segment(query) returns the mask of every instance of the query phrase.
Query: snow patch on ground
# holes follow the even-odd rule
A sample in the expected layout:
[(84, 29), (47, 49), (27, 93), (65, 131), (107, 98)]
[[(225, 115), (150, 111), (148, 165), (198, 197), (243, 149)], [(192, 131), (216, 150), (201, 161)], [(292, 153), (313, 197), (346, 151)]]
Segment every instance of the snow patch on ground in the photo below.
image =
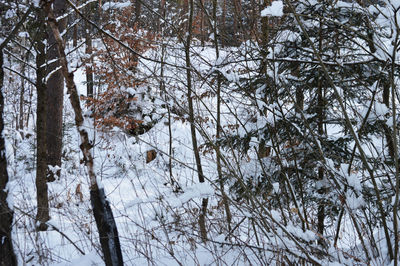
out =
[(270, 6), (267, 7), (261, 11), (261, 16), (264, 17), (271, 16), (275, 17), (279, 17), (283, 16), (283, 2), (281, 1), (273, 1)]

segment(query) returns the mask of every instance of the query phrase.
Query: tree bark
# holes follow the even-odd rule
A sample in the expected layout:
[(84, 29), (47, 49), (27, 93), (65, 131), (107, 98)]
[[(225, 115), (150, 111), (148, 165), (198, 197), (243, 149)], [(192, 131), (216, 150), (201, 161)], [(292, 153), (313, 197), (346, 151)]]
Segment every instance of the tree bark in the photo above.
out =
[(157, 29), (159, 33), (163, 33), (162, 28), (163, 26), (161, 25), (165, 25), (166, 6), (166, 0), (160, 0), (160, 12), (161, 16), (158, 20), (158, 22)]
[(221, 26), (219, 29), (219, 34), (221, 38), (221, 43), (223, 47), (227, 45), (229, 45), (229, 43), (227, 40), (228, 36), (227, 35), (226, 23), (227, 5), (226, 0), (223, 0), (222, 7), (221, 25)]
[(90, 195), (92, 207), (96, 222), (105, 263), (108, 266), (123, 266), (123, 259), (118, 234), (118, 232), (113, 214), (105, 195), (104, 190), (99, 184), (94, 171), (94, 164), (91, 152), (92, 145), (89, 139), (88, 132), (83, 128), (84, 120), (76, 85), (74, 82), (74, 73), (69, 71), (65, 50), (65, 45), (63, 40), (60, 35), (59, 28), (50, 4), (46, 3), (44, 7), (48, 18), (48, 23), (50, 26), (54, 35), (57, 45), (60, 61), (63, 76), (65, 78), (70, 101), (75, 114), (75, 122), (81, 141), (80, 148), (83, 154), (83, 161), (88, 171), (90, 182)]
[(136, 0), (135, 3), (135, 24), (138, 24), (139, 27), (140, 24), (141, 8), (141, 4), (142, 5), (140, 0)]
[(45, 20), (43, 10), (37, 7), (36, 12), (38, 20), (37, 27), (37, 32), (34, 39), (36, 52), (36, 78), (37, 100), (37, 118), (36, 122), (37, 148), (36, 175), (37, 210), (37, 214), (36, 218), (38, 222), (37, 229), (44, 232), (48, 227), (46, 223), (50, 218), (49, 213), (48, 191), (47, 182), (47, 174), (48, 170), (47, 157), (46, 127), (47, 121), (48, 105), (45, 81), (46, 71), (45, 67), (46, 59), (45, 46), (44, 41), (46, 38), (46, 30), (44, 22)]
[(0, 119), (0, 240), (0, 266), (12, 266), (17, 265), (17, 262), (13, 247), (11, 235), (12, 227), (13, 216), (13, 212), (9, 205), (7, 200), (8, 194), (8, 189), (7, 187), (9, 179), (7, 169), (7, 160), (6, 155), (5, 142), (3, 133), (4, 127), (4, 119), (3, 115), (4, 109), (3, 84), (4, 79), (3, 62), (3, 53), (1, 48), (0, 50)]
[[(47, 98), (49, 99), (47, 109), (48, 114), (52, 114), (47, 116), (47, 164), (53, 166), (61, 166), (62, 146), (62, 126), (63, 106), (64, 84), (64, 79), (61, 70), (54, 71), (60, 66), (58, 59), (58, 55), (56, 43), (54, 36), (50, 29), (48, 29), (48, 37), (49, 49), (47, 53), (47, 61), (52, 62), (48, 67), (48, 75), (50, 74), (47, 81)], [(65, 0), (55, 0), (53, 4), (55, 16), (59, 16), (65, 14), (66, 10), (66, 4)], [(58, 170), (55, 174), (50, 171), (48, 174), (48, 181), (54, 181), (60, 173)], [(66, 23), (65, 18), (58, 23), (60, 32), (64, 31)]]
[[(94, 81), (92, 64), (93, 60), (92, 61), (91, 55), (93, 50), (91, 32), (92, 28), (90, 24), (86, 22), (85, 23), (85, 52), (87, 55), (89, 59), (89, 61), (85, 68), (86, 76), (87, 97), (93, 98), (94, 96)], [(93, 12), (92, 4), (88, 4), (86, 8), (86, 15), (90, 20), (91, 18), (90, 14)]]

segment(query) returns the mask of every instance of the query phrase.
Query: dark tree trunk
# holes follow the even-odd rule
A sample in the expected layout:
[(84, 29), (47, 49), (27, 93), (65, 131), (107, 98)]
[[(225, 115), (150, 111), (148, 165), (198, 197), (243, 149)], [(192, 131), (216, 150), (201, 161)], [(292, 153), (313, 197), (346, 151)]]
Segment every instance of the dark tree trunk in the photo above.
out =
[[(90, 64), (85, 67), (86, 77), (87, 97), (93, 98), (94, 94), (94, 83), (93, 70), (91, 66), (91, 64)], [(92, 40), (89, 32), (86, 32), (85, 39), (86, 47), (86, 51), (85, 51), (88, 56), (91, 57), (92, 51)], [(90, 61), (91, 62), (92, 62), (91, 58)]]
[[(263, 51), (263, 53), (265, 53), (264, 49), (265, 50), (269, 41), (270, 35), (269, 37), (270, 28), (268, 15), (264, 17), (260, 17), (261, 23), (261, 32), (260, 40)], [(264, 0), (263, 4), (263, 8), (268, 6), (269, 4), (270, 6), (270, 0)]]
[(104, 258), (106, 265), (110, 265), (114, 266), (119, 265), (123, 265), (122, 261), (122, 256), (117, 227), (116, 226), (112, 211), (104, 193), (104, 189), (91, 189), (90, 192), (91, 203), (96, 222), (99, 232), (100, 238), (100, 242), (102, 247)]
[(233, 11), (234, 15), (233, 22), (233, 40), (235, 43), (235, 45), (238, 45), (240, 43), (242, 35), (241, 37), (241, 34), (243, 29), (240, 27), (242, 26), (241, 19), (241, 0), (233, 0)]
[(3, 113), (4, 109), (3, 86), (4, 75), (3, 66), (3, 53), (1, 48), (0, 53), (0, 89), (1, 87), (0, 96), (0, 240), (0, 266), (12, 266), (17, 265), (17, 262), (13, 247), (11, 236), (12, 225), (13, 217), (13, 212), (10, 208), (7, 201), (8, 192), (7, 190), (7, 186), (9, 179), (7, 169), (7, 163), (5, 145), (5, 141), (3, 136), (4, 124), (4, 120)]
[(227, 42), (228, 35), (227, 37), (226, 19), (227, 9), (227, 5), (226, 0), (223, 0), (222, 5), (222, 11), (221, 22), (221, 26), (219, 30), (220, 32), (221, 42), (222, 46), (225, 46), (229, 44), (228, 40)]
[[(91, 65), (92, 61), (91, 56), (93, 48), (92, 45), (91, 26), (89, 23), (85, 22), (85, 46), (86, 44), (85, 52), (87, 55), (89, 59), (89, 64), (85, 67), (86, 77), (87, 97), (93, 98), (94, 94), (94, 83), (93, 70)], [(93, 19), (91, 17), (93, 10), (92, 4), (88, 4), (86, 8), (86, 15), (89, 19)]]
[(74, 24), (73, 31), (73, 47), (77, 47), (78, 41), (78, 24), (76, 24), (75, 26)]
[(166, 8), (166, 0), (160, 0), (160, 12), (161, 16), (159, 20), (158, 21), (157, 29), (160, 33), (162, 32), (162, 28), (165, 24), (164, 20), (165, 22)]
[(135, 24), (140, 24), (141, 9), (141, 5), (142, 5), (141, 1), (135, 1)]
[[(47, 164), (53, 166), (61, 166), (62, 146), (62, 127), (63, 105), (64, 83), (64, 79), (61, 70), (54, 72), (60, 65), (58, 60), (48, 65), (48, 73), (52, 73), (48, 79), (47, 84), (48, 109), (47, 111), (49, 115), (47, 117)], [(49, 28), (48, 37), (48, 42), (50, 47), (47, 53), (47, 57), (48, 61), (53, 61), (58, 58), (57, 48), (54, 36)], [(65, 13), (66, 7), (65, 0), (55, 0), (53, 4), (55, 15), (59, 16)], [(60, 32), (64, 32), (66, 20), (64, 19), (58, 23)], [(51, 172), (49, 172), (48, 181), (54, 181), (57, 177)], [(59, 171), (56, 172), (57, 176), (59, 176)]]
[(92, 146), (89, 140), (88, 133), (82, 126), (84, 122), (84, 119), (76, 86), (74, 82), (74, 73), (69, 71), (67, 60), (65, 53), (65, 46), (60, 34), (58, 26), (54, 15), (51, 9), (51, 5), (49, 3), (44, 6), (48, 17), (48, 21), (56, 40), (63, 75), (66, 80), (69, 98), (75, 114), (75, 122), (81, 141), (80, 148), (83, 154), (83, 161), (88, 171), (90, 182), (90, 189), (91, 201), (98, 231), (105, 262), (107, 266), (123, 266), (123, 259), (116, 224), (110, 207), (105, 195), (103, 188), (100, 188), (94, 171), (94, 164), (91, 150)]
[(35, 36), (36, 60), (36, 78), (37, 100), (37, 119), (36, 123), (37, 133), (36, 131), (37, 139), (36, 183), (37, 201), (37, 214), (36, 218), (39, 224), (37, 229), (41, 231), (47, 230), (46, 222), (50, 219), (49, 212), (48, 192), (47, 181), (47, 170), (48, 166), (47, 161), (46, 125), (47, 123), (48, 103), (47, 99), (46, 86), (44, 82), (46, 74), (45, 64), (46, 62), (45, 46), (44, 41), (46, 38), (46, 29), (44, 25), (45, 18), (42, 9), (37, 9), (38, 24), (37, 25), (38, 29)]
[[(0, 241), (0, 266), (17, 266), (17, 261), (13, 246), (11, 234), (12, 230), (13, 212), (9, 205), (7, 198), (8, 198), (8, 187), (9, 178), (7, 168), (7, 161), (5, 143), (3, 132), (4, 128), (4, 105), (3, 84), (4, 80), (3, 61), (3, 49), (23, 24), (33, 9), (29, 7), (25, 14), (5, 39), (0, 43)], [(0, 21), (1, 24), (5, 21)]]

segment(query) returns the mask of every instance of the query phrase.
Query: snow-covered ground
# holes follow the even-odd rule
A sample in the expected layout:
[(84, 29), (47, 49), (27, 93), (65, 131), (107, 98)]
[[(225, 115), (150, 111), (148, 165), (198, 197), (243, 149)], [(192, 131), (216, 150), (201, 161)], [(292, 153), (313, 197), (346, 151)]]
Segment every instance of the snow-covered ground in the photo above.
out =
[[(256, 257), (250, 249), (232, 245), (224, 245), (226, 235), (218, 233), (224, 226), (223, 208), (216, 196), (217, 176), (215, 156), (212, 152), (204, 152), (202, 158), (204, 172), (208, 181), (202, 185), (198, 183), (190, 131), (190, 125), (186, 119), (171, 119), (172, 141), (172, 161), (169, 160), (170, 137), (166, 110), (161, 108), (157, 112), (162, 119), (148, 132), (139, 136), (130, 136), (118, 128), (104, 132), (93, 127), (90, 122), (86, 123), (95, 143), (93, 151), (95, 162), (96, 175), (102, 180), (117, 223), (125, 265), (233, 265), (253, 262), (257, 264)], [(21, 265), (103, 265), (97, 231), (91, 209), (89, 195), (89, 182), (85, 168), (80, 163), (79, 137), (74, 125), (72, 109), (67, 94), (64, 100), (64, 134), (63, 161), (60, 178), (49, 184), (50, 213), (51, 219), (49, 223), (54, 227), (45, 232), (36, 232), (33, 218), (36, 214), (35, 169), (35, 145), (34, 120), (23, 133), (17, 131), (9, 125), (6, 132), (9, 155), (10, 189), (15, 211), (15, 222), (13, 233), (16, 251)], [(231, 51), (223, 51), (217, 63), (214, 48), (195, 48), (194, 53), (202, 55), (194, 57), (194, 64), (199, 72), (205, 74), (210, 73)], [(164, 72), (168, 88), (175, 88), (176, 104), (185, 104), (185, 72), (178, 68), (171, 67)], [(215, 99), (211, 97), (203, 97), (201, 101), (196, 105), (196, 109), (204, 115), (203, 132), (213, 138), (215, 134)], [(207, 225), (210, 241), (206, 245), (200, 241), (197, 221), (201, 206), (201, 198), (209, 198)], [(176, 46), (166, 61), (172, 64), (184, 65), (182, 50)], [(85, 95), (85, 74), (82, 67), (75, 72), (75, 79), (80, 94)], [(140, 71), (144, 76), (151, 75), (158, 71), (155, 63), (142, 61)], [(222, 125), (228, 125), (232, 117), (231, 110), (222, 109)], [(153, 149), (157, 150), (157, 156), (152, 162), (146, 164), (146, 152)], [(238, 75), (232, 69), (221, 69), (227, 78), (238, 79)], [(200, 95), (208, 90), (210, 86), (200, 86), (195, 82), (196, 93)], [(9, 109), (13, 107), (8, 100), (7, 121), (14, 119)], [(171, 184), (171, 177), (179, 186), (179, 192)], [(241, 236), (242, 240), (249, 243), (252, 236)], [(155, 99), (163, 103), (161, 95), (155, 95)], [(149, 79), (149, 87), (158, 81)], [(243, 215), (238, 214), (233, 220), (240, 219)], [(237, 115), (242, 111), (238, 108), (234, 110)], [(161, 93), (156, 89), (152, 89), (152, 93)], [(31, 101), (35, 103), (35, 92)], [(77, 65), (72, 60), (71, 67)], [(236, 104), (232, 98), (232, 106)], [(172, 170), (172, 178), (170, 174), (170, 166)], [(205, 142), (200, 139), (200, 145)]]
[[(124, 88), (131, 93), (146, 91), (147, 95), (137, 104), (158, 121), (148, 132), (134, 137), (118, 127), (105, 131), (94, 127), (91, 119), (87, 118), (86, 126), (94, 142), (93, 152), (96, 174), (103, 184), (117, 224), (125, 265), (268, 265), (281, 263), (280, 247), (298, 252), (296, 241), (283, 235), (290, 235), (309, 243), (316, 243), (317, 235), (313, 230), (300, 230), (298, 225), (289, 224), (278, 226), (283, 216), (278, 211), (251, 208), (249, 204), (241, 205), (246, 199), (235, 199), (231, 201), (232, 224), (237, 226), (228, 230), (218, 177), (215, 153), (208, 143), (215, 141), (216, 123), (216, 81), (208, 82), (216, 72), (222, 73), (224, 85), (222, 90), (221, 123), (225, 136), (230, 134), (242, 137), (274, 121), (276, 117), (269, 112), (266, 116), (261, 116), (259, 110), (266, 106), (263, 100), (247, 97), (230, 84), (239, 84), (241, 79), (250, 79), (257, 68), (256, 60), (241, 60), (252, 55), (247, 50), (252, 44), (248, 42), (237, 48), (226, 48), (220, 51), (220, 57), (216, 58), (214, 48), (192, 46), (193, 81), (198, 137), (203, 168), (207, 182), (199, 185), (192, 145), (190, 125), (187, 113), (186, 76), (183, 46), (176, 44), (168, 47), (164, 59), (167, 64), (163, 72), (166, 90), (160, 91), (160, 64), (152, 60), (141, 60), (137, 74), (146, 80), (145, 86), (138, 88)], [(66, 94), (64, 101), (63, 162), (59, 179), (49, 184), (50, 211), (52, 228), (45, 232), (36, 232), (33, 218), (36, 214), (35, 167), (35, 130), (33, 117), (24, 131), (16, 131), (12, 126), (15, 97), (9, 92), (6, 109), (8, 125), (6, 133), (10, 175), (12, 179), (10, 189), (15, 212), (13, 234), (16, 251), (21, 265), (103, 265), (97, 231), (89, 200), (89, 182), (86, 170), (80, 163), (79, 137), (73, 121), (73, 112)], [(233, 149), (223, 153), (225, 168), (224, 173), (231, 185), (237, 172), (245, 179), (258, 177), (263, 170), (255, 153), (260, 141), (253, 136), (249, 142), (250, 149), (245, 154)], [(338, 245), (340, 249), (349, 250), (360, 245), (349, 217), (345, 215)], [(202, 198), (209, 198), (206, 223), (209, 242), (203, 243), (199, 235), (198, 219), (200, 214)], [(84, 68), (74, 56), (70, 66), (81, 66), (74, 73), (80, 95), (86, 95)], [(349, 190), (347, 197), (352, 209), (357, 209), (364, 202)], [(145, 52), (144, 56), (157, 60), (161, 58), (161, 48)], [(335, 125), (329, 125), (328, 130), (333, 139), (344, 136)], [(355, 173), (348, 178), (348, 183), (359, 188), (359, 177)], [(269, 195), (280, 196), (280, 183), (276, 180)], [(146, 155), (149, 150), (156, 150), (157, 155), (153, 161), (146, 163)], [(272, 169), (276, 166), (271, 158), (263, 158), (262, 163)], [(256, 229), (255, 217), (263, 218), (261, 229)], [(338, 256), (344, 263), (351, 264), (354, 260)], [(327, 230), (330, 236), (334, 235), (335, 226), (330, 226)], [(166, 102), (173, 111), (169, 120)], [(302, 212), (291, 205), (293, 213)], [(339, 171), (346, 177), (344, 165)], [(312, 258), (324, 265), (329, 262)], [(279, 103), (283, 109), (288, 105)], [(375, 146), (383, 145), (377, 140)], [(267, 106), (273, 111), (276, 106)], [(35, 92), (31, 100), (35, 103)], [(274, 225), (264, 225), (265, 221)], [(83, 54), (83, 49), (76, 52)], [(32, 117), (35, 112), (33, 104)]]

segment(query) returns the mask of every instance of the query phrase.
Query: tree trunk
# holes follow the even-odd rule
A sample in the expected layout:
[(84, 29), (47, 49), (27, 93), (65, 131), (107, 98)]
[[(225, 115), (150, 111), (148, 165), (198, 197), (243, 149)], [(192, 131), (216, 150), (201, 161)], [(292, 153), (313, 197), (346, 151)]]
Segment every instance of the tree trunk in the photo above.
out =
[(8, 196), (8, 184), (9, 178), (7, 168), (7, 155), (5, 145), (4, 132), (4, 105), (3, 84), (4, 80), (3, 61), (3, 49), (23, 24), (28, 16), (31, 12), (33, 8), (28, 8), (28, 10), (6, 38), (1, 41), (0, 48), (0, 241), (0, 266), (13, 266), (17, 265), (17, 261), (12, 242), (12, 233), (13, 211), (9, 205)]
[[(392, 136), (392, 131), (390, 127), (385, 123), (384, 122), (383, 127), (385, 136), (387, 144), (388, 152), (389, 155), (392, 160), (394, 159), (394, 151), (395, 149)], [(390, 108), (390, 83), (384, 80), (383, 83), (383, 101), (387, 108)]]
[[(91, 26), (89, 23), (85, 22), (85, 46), (86, 44), (85, 52), (87, 55), (89, 59), (89, 61), (85, 68), (86, 76), (87, 97), (93, 98), (94, 96), (94, 81), (92, 65), (92, 60), (91, 56), (93, 48), (92, 43), (91, 30)], [(86, 16), (90, 19), (91, 19), (91, 15), (93, 11), (92, 4), (88, 4), (86, 8)]]
[(138, 24), (139, 27), (140, 24), (141, 8), (141, 1), (136, 0), (135, 3), (135, 24)]
[(66, 80), (66, 83), (71, 104), (75, 114), (75, 122), (81, 141), (80, 148), (83, 154), (83, 161), (88, 171), (90, 182), (90, 194), (92, 207), (96, 222), (105, 263), (108, 266), (123, 266), (123, 259), (118, 234), (118, 232), (113, 214), (105, 195), (104, 190), (99, 184), (94, 171), (94, 164), (91, 152), (92, 145), (89, 139), (88, 133), (83, 126), (84, 120), (76, 85), (74, 82), (74, 73), (69, 71), (67, 60), (65, 53), (65, 45), (63, 40), (60, 35), (59, 28), (49, 2), (45, 6), (46, 13), (48, 18), (48, 22), (51, 28), (56, 40), (63, 75)]
[(185, 32), (185, 31), (188, 27), (188, 23), (186, 19), (184, 19), (188, 17), (189, 5), (189, 0), (179, 0), (178, 3), (181, 10), (181, 17), (183, 17), (184, 18), (182, 23), (179, 28), (180, 32)]
[[(189, 112), (189, 118), (190, 122), (191, 134), (193, 149), (197, 168), (198, 178), (200, 183), (204, 183), (205, 179), (203, 173), (200, 156), (198, 148), (196, 133), (196, 129), (194, 123), (194, 111), (192, 95), (192, 81), (191, 70), (190, 49), (192, 34), (192, 30), (193, 14), (194, 10), (193, 0), (189, 0), (189, 16), (187, 26), (188, 31), (187, 31), (185, 47), (186, 66), (187, 82), (187, 86), (188, 92), (187, 92)], [(202, 210), (199, 219), (200, 235), (204, 243), (207, 239), (207, 234), (205, 224), (205, 219), (208, 202), (208, 198), (202, 198)]]
[[(23, 129), (24, 127), (24, 114), (25, 114), (24, 110), (25, 92), (25, 79), (21, 77), (21, 89), (19, 101), (19, 118), (18, 123), (17, 130)], [(21, 74), (25, 74), (25, 64), (22, 64)], [(28, 52), (27, 55), (25, 56), (26, 60), (25, 58), (26, 62), (28, 58)], [(24, 138), (24, 134), (23, 133), (22, 138)]]
[(233, 10), (234, 14), (233, 27), (233, 36), (235, 44), (236, 45), (238, 45), (240, 43), (241, 39), (241, 34), (243, 29), (240, 27), (242, 26), (241, 19), (241, 1), (239, 0), (233, 0)]
[(205, 16), (204, 12), (205, 8), (204, 4), (204, 0), (200, 0), (200, 6), (198, 13), (199, 11), (200, 21), (200, 32), (199, 30), (201, 45), (203, 48), (205, 45), (206, 36), (205, 21)]
[(99, 188), (96, 183), (95, 187), (92, 185), (90, 189), (90, 195), (91, 203), (98, 230), (105, 263), (108, 266), (123, 266), (123, 261), (119, 239), (118, 232), (111, 208), (106, 198), (103, 188)]
[[(263, 51), (266, 49), (269, 39), (269, 32), (270, 28), (269, 24), (269, 20), (268, 16), (264, 16), (266, 17), (260, 17), (261, 23), (261, 33), (260, 40), (262, 48), (262, 52), (264, 53), (267, 51)], [(271, 0), (264, 0), (262, 9), (270, 5)]]
[(166, 25), (165, 24), (164, 20), (165, 22), (166, 12), (166, 0), (160, 0), (160, 10), (161, 18), (159, 18), (157, 28), (158, 32), (160, 33), (164, 32), (162, 30), (162, 25)]
[[(47, 116), (47, 164), (53, 166), (61, 166), (62, 146), (62, 126), (63, 106), (64, 84), (64, 79), (61, 70), (55, 71), (60, 65), (59, 62), (54, 60), (58, 58), (58, 54), (55, 39), (50, 29), (49, 28), (48, 37), (49, 49), (47, 53), (47, 61), (54, 61), (53, 63), (49, 64), (47, 73), (50, 74), (47, 81), (47, 96), (49, 100), (48, 103), (47, 112), (52, 115)], [(64, 14), (66, 10), (66, 4), (65, 0), (55, 0), (53, 4), (55, 15), (59, 16)], [(58, 23), (60, 32), (64, 31), (66, 23), (65, 18)], [(49, 172), (48, 181), (54, 181), (60, 172), (56, 171), (56, 177), (53, 172)]]
[[(319, 72), (317, 94), (317, 98), (318, 96), (317, 103), (318, 106), (317, 111), (317, 120), (318, 120), (317, 124), (318, 136), (322, 137), (324, 134), (325, 106), (324, 91), (322, 78), (323, 74), (322, 70)], [(317, 232), (322, 236), (324, 232), (325, 212), (325, 199), (323, 198), (326, 193), (326, 184), (324, 184), (324, 171), (323, 167), (318, 167), (318, 181), (323, 183), (318, 192), (321, 196), (320, 202), (318, 203), (317, 224)], [(319, 37), (319, 53), (322, 53), (323, 44), (322, 28), (323, 23), (320, 20)], [(323, 244), (323, 238), (321, 237), (318, 244)]]
[(221, 26), (219, 29), (219, 34), (221, 38), (221, 42), (222, 46), (228, 45), (229, 43), (227, 40), (228, 36), (227, 35), (226, 23), (227, 5), (226, 0), (223, 0), (222, 7), (221, 25)]
[(86, 48), (85, 51), (87, 55), (90, 59), (89, 60), (89, 65), (88, 65), (85, 67), (86, 77), (87, 97), (92, 98), (94, 97), (94, 83), (93, 70), (91, 65), (92, 59), (91, 61), (92, 47), (92, 41), (89, 31), (88, 33), (88, 28), (86, 28), (85, 39)]
[[(227, 195), (225, 194), (224, 187), (221, 162), (221, 155), (220, 150), (218, 144), (216, 147), (216, 158), (218, 177), (221, 193), (226, 215), (228, 226), (228, 230), (231, 231), (231, 219), (232, 219)], [(218, 140), (222, 131), (221, 122), (221, 75), (218, 71), (217, 82), (217, 101), (216, 134), (216, 139)], [(216, 61), (219, 61), (219, 42), (218, 44), (219, 39), (217, 33), (217, 0), (213, 0), (213, 8), (212, 13), (213, 25), (212, 27), (214, 35), (214, 41), (216, 56)]]
[(7, 186), (9, 179), (7, 169), (7, 160), (6, 155), (5, 142), (3, 133), (4, 127), (4, 119), (3, 115), (4, 109), (3, 86), (4, 77), (3, 64), (3, 53), (1, 48), (0, 51), (0, 118), (0, 240), (0, 266), (12, 266), (17, 265), (17, 262), (13, 247), (11, 236), (13, 216), (13, 212), (10, 207), (7, 200), (8, 195), (8, 191)]
[(37, 100), (37, 119), (36, 123), (37, 147), (36, 176), (37, 207), (37, 214), (36, 218), (39, 223), (37, 229), (41, 231), (47, 230), (47, 226), (46, 222), (50, 219), (49, 212), (48, 192), (47, 181), (47, 174), (48, 170), (47, 157), (46, 129), (48, 108), (47, 110), (48, 105), (45, 81), (46, 71), (45, 67), (46, 59), (45, 46), (44, 42), (46, 38), (46, 29), (44, 25), (45, 18), (42, 9), (37, 9), (38, 24), (37, 25), (38, 29), (35, 36), (36, 60), (36, 78)]
[[(173, 167), (172, 163), (173, 153), (173, 137), (172, 128), (171, 107), (169, 101), (170, 98), (166, 90), (165, 85), (165, 79), (164, 75), (165, 65), (166, 49), (166, 45), (163, 40), (162, 41), (161, 46), (160, 69), (160, 82), (159, 87), (160, 85), (161, 96), (164, 100), (167, 109), (168, 117), (168, 133), (169, 137), (168, 166), (169, 170), (170, 182), (174, 192), (178, 192), (180, 189), (179, 184), (175, 180), (173, 176)], [(161, 22), (164, 22), (166, 18), (166, 4), (165, 0), (161, 0), (160, 5), (160, 13), (162, 17)], [(161, 24), (160, 23), (159, 30), (162, 39), (164, 32), (161, 28)]]

